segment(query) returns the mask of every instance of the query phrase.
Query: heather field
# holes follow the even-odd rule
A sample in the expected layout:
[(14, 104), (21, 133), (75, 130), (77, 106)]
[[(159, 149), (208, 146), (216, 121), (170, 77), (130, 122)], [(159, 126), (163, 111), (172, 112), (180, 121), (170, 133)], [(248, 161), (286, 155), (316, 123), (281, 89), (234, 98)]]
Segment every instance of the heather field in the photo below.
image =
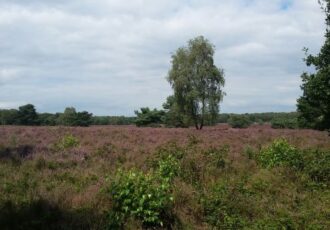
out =
[(330, 138), (327, 132), (308, 130), (273, 129), (267, 125), (250, 127), (246, 129), (233, 129), (226, 125), (219, 125), (201, 130), (189, 129), (149, 128), (138, 128), (134, 126), (94, 126), (85, 128), (4, 126), (0, 127), (0, 229), (173, 229), (330, 229), (330, 194), (329, 185), (330, 163)]

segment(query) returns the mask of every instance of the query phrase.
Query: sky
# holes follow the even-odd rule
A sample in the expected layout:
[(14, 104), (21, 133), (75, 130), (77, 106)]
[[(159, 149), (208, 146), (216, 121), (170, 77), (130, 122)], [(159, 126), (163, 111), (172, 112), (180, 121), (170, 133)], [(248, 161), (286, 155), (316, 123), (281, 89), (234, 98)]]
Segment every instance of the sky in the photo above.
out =
[(208, 39), (216, 48), (214, 58), (217, 67), (224, 69), (226, 84), (224, 88), (226, 95), (220, 105), (221, 113), (282, 112), (296, 111), (296, 99), (302, 94), (300, 74), (305, 71), (314, 71), (307, 68), (303, 61), (305, 55), (302, 49), (308, 47), (310, 53), (317, 54), (324, 41), (325, 24), (324, 16), (316, 0), (203, 0), (133, 0), (129, 1), (111, 0), (28, 0), (0, 0), (0, 108), (16, 108), (21, 105), (31, 103), (35, 105), (38, 112), (63, 112), (65, 107), (73, 106), (79, 111), (86, 110), (96, 115), (134, 115), (134, 111), (142, 107), (161, 108), (167, 97), (173, 93), (166, 77), (171, 66), (171, 55), (180, 47), (186, 45), (188, 40), (201, 35)]

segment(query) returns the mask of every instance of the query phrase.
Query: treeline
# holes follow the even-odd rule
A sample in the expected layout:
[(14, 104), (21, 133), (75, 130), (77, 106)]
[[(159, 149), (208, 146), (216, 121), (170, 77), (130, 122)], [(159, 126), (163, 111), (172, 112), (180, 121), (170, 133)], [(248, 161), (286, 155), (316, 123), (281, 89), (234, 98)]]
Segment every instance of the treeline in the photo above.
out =
[[(205, 125), (210, 126), (219, 123), (226, 123), (230, 124), (234, 128), (246, 128), (253, 124), (262, 124), (267, 123), (271, 124), (273, 128), (289, 128), (293, 129), (303, 126), (298, 123), (298, 112), (283, 113), (285, 112), (278, 113), (270, 112), (268, 113), (235, 114), (231, 113), (219, 114), (215, 122), (211, 119), (205, 118)], [(152, 109), (145, 107), (140, 109), (140, 111), (135, 111), (136, 117), (137, 115), (135, 122), (137, 126), (142, 127), (146, 126), (151, 127), (159, 127), (163, 126), (168, 127), (186, 127), (190, 125), (185, 122), (182, 122), (182, 118), (179, 113), (174, 113), (173, 111)]]
[(135, 123), (135, 117), (134, 117), (116, 116), (93, 116), (92, 119), (92, 125), (134, 125)]
[(48, 113), (37, 113), (35, 106), (31, 104), (27, 104), (19, 107), (18, 109), (0, 110), (0, 121), (2, 125), (20, 125), (39, 126), (37, 125), (46, 126), (53, 126), (57, 125), (72, 126), (88, 126), (92, 124), (92, 114), (87, 112), (88, 111), (77, 112), (75, 108), (71, 107), (66, 108), (63, 113), (58, 113), (54, 114)]
[(41, 126), (54, 126), (58, 125), (71, 126), (79, 126), (86, 127), (92, 125), (125, 125), (134, 124), (135, 117), (113, 116), (93, 116), (93, 114), (86, 111), (79, 112), (78, 113), (74, 107), (67, 107), (63, 113), (37, 113), (35, 106), (31, 104), (27, 104), (19, 107), (18, 109), (4, 109), (0, 110), (0, 125), (18, 125)]
[[(82, 126), (84, 127), (92, 125), (132, 125), (134, 124), (140, 127), (188, 127), (187, 124), (180, 115), (165, 109), (163, 110), (151, 109), (147, 107), (139, 109), (141, 111), (135, 111), (136, 117), (114, 116), (93, 116), (93, 114), (86, 111), (79, 112), (78, 113), (74, 107), (67, 107), (63, 113), (37, 113), (35, 106), (31, 104), (27, 104), (19, 107), (18, 109), (4, 109), (0, 110), (0, 125), (22, 125), (45, 126), (54, 126), (58, 125), (71, 126)], [(292, 112), (290, 113), (265, 113), (237, 114), (229, 113), (219, 114), (215, 122), (213, 119), (205, 119), (205, 125), (209, 126), (218, 123), (227, 123), (236, 128), (245, 128), (253, 124), (259, 124), (270, 123), (273, 128), (297, 128), (302, 126), (298, 122), (298, 112)]]
[(218, 117), (218, 123), (226, 123), (230, 124), (233, 128), (245, 128), (253, 124), (262, 124), (267, 123), (271, 124), (272, 128), (288, 128), (293, 129), (301, 127), (305, 127), (298, 122), (299, 113), (295, 112), (284, 113), (284, 112), (277, 113), (273, 112), (269, 112), (267, 113), (255, 113), (247, 114), (249, 113), (243, 114), (220, 114)]

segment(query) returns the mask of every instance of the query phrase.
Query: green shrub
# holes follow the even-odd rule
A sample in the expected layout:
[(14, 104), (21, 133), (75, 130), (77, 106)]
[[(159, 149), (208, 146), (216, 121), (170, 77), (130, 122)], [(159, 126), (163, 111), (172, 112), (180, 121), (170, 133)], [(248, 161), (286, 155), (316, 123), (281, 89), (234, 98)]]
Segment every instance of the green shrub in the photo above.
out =
[(330, 151), (314, 149), (300, 150), (289, 144), (286, 140), (281, 138), (274, 141), (271, 145), (267, 147), (262, 149), (257, 157), (258, 163), (264, 167), (269, 168), (280, 166), (287, 166), (304, 173), (310, 177), (314, 182), (328, 184), (330, 181)]
[(302, 169), (304, 165), (303, 163), (303, 159), (301, 154), (300, 151), (293, 146), (288, 143), (287, 140), (283, 139), (284, 138), (281, 138), (274, 140), (272, 144), (266, 148), (262, 148), (257, 158), (258, 161), (263, 167), (270, 168), (278, 166), (287, 166), (291, 167), (295, 169)]
[(178, 160), (172, 155), (168, 155), (167, 157), (159, 161), (159, 167), (158, 172), (162, 180), (168, 180), (169, 182), (176, 176), (177, 176), (180, 170), (180, 166)]
[(54, 146), (55, 146), (55, 150), (64, 150), (73, 148), (79, 146), (79, 139), (75, 137), (71, 134), (67, 134), (58, 141)]
[(233, 128), (245, 128), (249, 127), (252, 123), (252, 122), (247, 116), (241, 115), (231, 115), (228, 121), (228, 124)]
[(128, 172), (119, 171), (114, 182), (112, 184), (110, 190), (113, 206), (110, 215), (110, 227), (122, 226), (128, 218), (132, 218), (140, 220), (144, 225), (151, 226), (163, 226), (164, 223), (163, 216), (171, 202), (173, 198), (170, 194), (169, 182), (158, 180), (160, 179), (151, 174), (144, 174), (140, 171), (132, 170)]
[(160, 226), (164, 226), (166, 221), (170, 207), (173, 201), (173, 197), (171, 192), (172, 180), (177, 174), (179, 169), (179, 163), (171, 154), (168, 157), (160, 161), (158, 170), (155, 172), (144, 173), (136, 170), (131, 170), (127, 172), (120, 170), (118, 172), (115, 179), (110, 186), (109, 191), (113, 205), (109, 215), (110, 220), (109, 227), (112, 228), (121, 228), (130, 217), (141, 222), (145, 226), (151, 227)]

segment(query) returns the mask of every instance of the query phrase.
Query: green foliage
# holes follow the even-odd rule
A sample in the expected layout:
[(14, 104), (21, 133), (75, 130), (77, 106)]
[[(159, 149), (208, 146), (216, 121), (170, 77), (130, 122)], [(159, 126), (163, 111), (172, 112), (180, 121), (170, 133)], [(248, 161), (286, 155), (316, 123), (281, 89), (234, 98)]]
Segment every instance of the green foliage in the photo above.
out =
[[(312, 66), (315, 68), (316, 72), (312, 74), (307, 73), (303, 73), (301, 77), (303, 82), (301, 89), (303, 90), (303, 94), (298, 100), (297, 109), (300, 113), (299, 120), (301, 126), (305, 127), (318, 129), (323, 130), (330, 130), (330, 82), (329, 78), (330, 74), (330, 60), (329, 56), (330, 50), (330, 7), (329, 0), (319, 1), (326, 3), (323, 5), (326, 16), (326, 21), (327, 29), (325, 35), (325, 42), (319, 53), (315, 56), (309, 54), (305, 60), (307, 66)], [(307, 55), (308, 49), (305, 48), (306, 55)]]
[(145, 108), (140, 108), (141, 112), (137, 111), (135, 111), (135, 113), (137, 116), (135, 123), (138, 127), (148, 126), (155, 127), (159, 127), (163, 121), (163, 117), (165, 114), (165, 112), (164, 111), (155, 109), (151, 110), (147, 107)]
[(264, 167), (269, 168), (275, 167), (278, 166), (288, 166), (297, 169), (302, 169), (303, 167), (303, 159), (298, 149), (288, 143), (286, 139), (281, 138), (273, 141), (273, 143), (269, 146), (262, 149), (257, 157), (258, 162)]
[(300, 150), (291, 145), (284, 139), (276, 139), (271, 145), (267, 147), (262, 149), (257, 157), (258, 163), (264, 167), (269, 168), (280, 166), (286, 166), (294, 169), (307, 175), (312, 180), (320, 185), (328, 186), (330, 182), (330, 151), (326, 150), (312, 149)]
[(296, 112), (283, 113), (285, 112), (278, 113), (270, 112), (268, 113), (255, 113), (235, 114), (219, 114), (217, 122), (220, 123), (228, 123), (229, 120), (231, 116), (235, 115), (236, 116), (245, 117), (249, 120), (254, 123), (259, 123), (259, 124), (272, 122), (274, 120), (294, 120), (298, 118), (298, 113)]
[(59, 125), (72, 126), (79, 126), (86, 127), (92, 124), (92, 114), (87, 112), (87, 111), (80, 112), (76, 112), (75, 108), (71, 107), (67, 107), (64, 112), (64, 113), (59, 115), (58, 122)]
[(163, 180), (167, 180), (170, 182), (173, 178), (179, 174), (180, 170), (180, 165), (177, 158), (176, 157), (172, 155), (168, 155), (159, 161), (158, 170), (159, 175)]
[(214, 46), (206, 39), (202, 35), (189, 41), (188, 46), (179, 48), (173, 56), (172, 54), (172, 66), (168, 75), (168, 80), (174, 91), (173, 99), (174, 101), (169, 109), (174, 111), (175, 116), (180, 116), (180, 123), (182, 120), (184, 124), (188, 124), (193, 123), (197, 129), (201, 129), (204, 125), (206, 120), (215, 123), (219, 110), (219, 102), (223, 99), (224, 93), (222, 89), (225, 83), (223, 70), (218, 68), (214, 64), (213, 56), (214, 54)]
[(17, 116), (18, 124), (21, 125), (37, 125), (38, 123), (38, 116), (35, 109), (34, 105), (30, 104), (25, 105), (21, 106), (20, 105)]
[(163, 104), (163, 107), (165, 111), (164, 120), (164, 124), (168, 127), (187, 127), (190, 125), (189, 124), (182, 113), (180, 113), (180, 110), (178, 106), (175, 102), (175, 98), (172, 94), (171, 96), (167, 97), (167, 101)]
[(135, 124), (135, 117), (116, 116), (115, 116), (93, 116), (92, 121), (92, 125), (130, 125)]
[(246, 119), (252, 122), (253, 123), (263, 124), (264, 123), (272, 123), (275, 121), (279, 121), (287, 123), (286, 126), (291, 126), (291, 123), (295, 123), (297, 122), (298, 114), (297, 112), (292, 112), (288, 113), (253, 113), (237, 114), (227, 113), (219, 114), (217, 122), (220, 123), (227, 123), (229, 122), (231, 117), (244, 117), (241, 119)]
[(76, 115), (76, 120), (74, 124), (74, 126), (88, 127), (88, 126), (92, 124), (92, 114), (87, 112), (88, 111), (81, 111), (83, 112), (78, 112)]
[(142, 222), (144, 226), (165, 226), (166, 216), (174, 199), (171, 194), (171, 186), (173, 178), (178, 174), (179, 169), (179, 165), (176, 158), (169, 154), (167, 157), (159, 162), (158, 169), (156, 172), (143, 173), (143, 172), (136, 170), (131, 170), (127, 172), (120, 170), (118, 172), (115, 179), (110, 186), (109, 191), (113, 205), (109, 215), (109, 229), (118, 228), (124, 225), (128, 218), (133, 218)]
[(285, 119), (281, 118), (283, 119), (273, 119), (271, 122), (271, 127), (277, 129), (284, 129), (282, 128), (294, 129), (298, 128), (299, 124), (298, 126), (298, 120), (296, 119)]
[(58, 141), (55, 145), (56, 150), (64, 150), (73, 148), (79, 146), (79, 139), (74, 136), (71, 134), (67, 134)]
[(40, 114), (38, 114), (39, 124), (42, 126), (55, 126), (58, 122), (58, 120), (59, 114), (42, 113)]
[(43, 113), (37, 114), (34, 105), (29, 104), (19, 107), (19, 110), (12, 109), (10, 110), (0, 110), (0, 123), (3, 125), (30, 125), (53, 126), (57, 125), (74, 126), (88, 126), (92, 124), (92, 114), (85, 111), (81, 112), (76, 112), (75, 108), (71, 107), (65, 109), (64, 113), (58, 113), (54, 114), (48, 113)]
[(9, 109), (7, 110), (3, 109), (5, 110), (0, 110), (0, 121), (2, 125), (11, 125), (18, 124), (18, 110), (14, 109)]
[(247, 116), (231, 115), (228, 121), (229, 125), (230, 125), (234, 128), (245, 128), (249, 127), (252, 123)]

